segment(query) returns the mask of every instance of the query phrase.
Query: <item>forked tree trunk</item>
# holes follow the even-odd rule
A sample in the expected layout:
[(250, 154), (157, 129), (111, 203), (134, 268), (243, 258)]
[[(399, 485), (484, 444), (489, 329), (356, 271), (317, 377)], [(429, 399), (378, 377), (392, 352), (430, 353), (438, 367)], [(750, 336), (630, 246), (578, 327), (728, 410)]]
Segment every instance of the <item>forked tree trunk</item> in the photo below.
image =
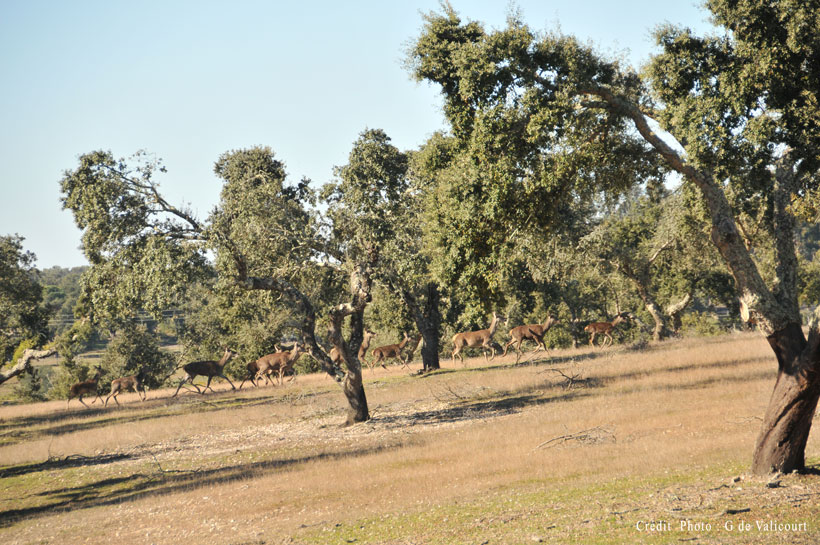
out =
[(792, 324), (784, 330), (775, 333), (767, 338), (778, 359), (778, 375), (755, 447), (752, 466), (753, 473), (763, 475), (775, 472), (787, 473), (805, 468), (805, 449), (820, 395), (820, 364), (816, 351), (807, 350), (807, 343), (799, 324)]
[[(363, 338), (363, 316), (365, 307), (370, 300), (371, 283), (368, 269), (360, 264), (350, 274), (351, 303), (341, 304), (330, 311), (331, 328), (329, 332), (329, 339), (342, 355), (344, 363), (344, 369), (334, 363), (329, 356), (317, 343), (315, 333), (315, 311), (311, 302), (301, 291), (287, 281), (279, 278), (267, 278), (251, 277), (241, 272), (240, 285), (246, 289), (253, 289), (277, 291), (287, 295), (291, 300), (296, 310), (295, 314), (301, 318), (300, 328), (307, 352), (319, 362), (323, 370), (332, 378), (341, 383), (343, 392), (349, 404), (345, 426), (369, 420), (369, 412), (362, 377), (361, 363), (357, 357)], [(351, 316), (351, 332), (349, 342), (345, 342), (342, 335), (342, 322), (346, 316)]]

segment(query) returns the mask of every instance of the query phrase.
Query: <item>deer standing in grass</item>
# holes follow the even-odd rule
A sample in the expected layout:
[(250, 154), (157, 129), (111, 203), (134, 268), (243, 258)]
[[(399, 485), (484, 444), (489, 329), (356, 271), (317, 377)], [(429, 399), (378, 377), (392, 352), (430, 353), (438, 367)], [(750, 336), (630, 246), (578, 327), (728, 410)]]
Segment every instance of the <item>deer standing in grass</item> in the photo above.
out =
[[(278, 352), (266, 355), (257, 360), (258, 370), (256, 377), (257, 382), (263, 375), (267, 378), (274, 373), (277, 373), (279, 385), (283, 385), (285, 373), (293, 370), (293, 366), (303, 352), (303, 348), (296, 342), (291, 350)], [(295, 380), (295, 373), (289, 381)]]
[(93, 393), (97, 396), (92, 400), (92, 404), (99, 398), (102, 402), (102, 399), (97, 390), (97, 386), (101, 373), (101, 367), (96, 367), (95, 375), (90, 379), (73, 384), (70, 388), (67, 403), (67, 410), (71, 399), (77, 397), (80, 402), (87, 407), (89, 406), (83, 401), (83, 396), (88, 395)]
[(493, 359), (496, 353), (495, 348), (492, 344), (492, 337), (496, 331), (501, 320), (507, 320), (493, 311), (493, 316), (489, 328), (476, 331), (459, 333), (453, 336), (452, 340), (454, 347), (452, 355), (452, 360), (454, 365), (456, 354), (460, 357), (462, 364), (466, 366), (461, 350), (465, 347), (481, 347), (483, 353), (486, 361), (489, 361), (486, 352), (489, 348)]
[(520, 349), (524, 340), (533, 340), (536, 344), (535, 352), (542, 347), (546, 352), (547, 348), (543, 338), (546, 332), (559, 321), (553, 316), (549, 314), (543, 324), (529, 324), (520, 326), (513, 328), (509, 331), (510, 341), (505, 345), (503, 356), (506, 356), (509, 347), (517, 342), (516, 349), (517, 353), (516, 364), (520, 359), (522, 353)]
[(402, 356), (401, 352), (410, 340), (410, 338), (405, 331), (404, 334), (403, 332), (404, 338), (400, 343), (381, 346), (373, 349), (372, 353), (373, 357), (372, 363), (368, 364), (372, 372), (376, 364), (380, 364), (385, 369), (387, 369), (384, 363), (388, 358), (396, 358), (401, 362), (404, 367), (409, 368)]
[(613, 343), (613, 339), (611, 333), (617, 325), (627, 320), (628, 317), (627, 313), (619, 313), (612, 322), (593, 322), (587, 325), (584, 329), (585, 332), (590, 333), (590, 339), (589, 344), (593, 345), (595, 337), (599, 334), (604, 336), (604, 340), (601, 345), (603, 347)]
[[(176, 397), (180, 389), (185, 382), (189, 382), (197, 389), (198, 393), (202, 394), (210, 388), (214, 392), (210, 385), (211, 382), (214, 377), (220, 377), (228, 381), (232, 388), (236, 390), (235, 385), (224, 374), (224, 367), (231, 358), (237, 355), (237, 353), (226, 347), (225, 352), (222, 358), (218, 362), (213, 360), (192, 362), (182, 366), (187, 376), (181, 380), (176, 391), (172, 397)], [(193, 381), (196, 376), (208, 376), (206, 387), (202, 391)]]
[[(358, 352), (358, 359), (362, 362), (366, 363), (365, 358), (368, 349), (369, 349), (372, 339), (377, 335), (373, 332), (368, 330), (364, 330), (364, 336)], [(334, 346), (329, 352), (330, 360), (337, 364), (342, 364), (342, 357), (340, 351)]]
[(107, 408), (107, 404), (110, 398), (113, 397), (118, 406), (120, 405), (117, 398), (118, 394), (124, 391), (132, 391), (139, 394), (141, 392), (140, 400), (144, 402), (147, 396), (143, 384), (144, 377), (142, 368), (137, 374), (125, 377), (114, 379), (111, 384), (111, 390), (108, 396), (106, 398), (104, 404)]

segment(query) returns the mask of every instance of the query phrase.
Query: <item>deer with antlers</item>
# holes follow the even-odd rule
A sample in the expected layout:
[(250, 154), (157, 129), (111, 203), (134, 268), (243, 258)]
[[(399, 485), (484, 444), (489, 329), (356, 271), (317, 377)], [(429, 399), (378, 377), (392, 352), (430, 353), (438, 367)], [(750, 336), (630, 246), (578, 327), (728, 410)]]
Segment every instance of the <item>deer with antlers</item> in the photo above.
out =
[(92, 404), (98, 399), (103, 400), (97, 390), (97, 385), (101, 375), (101, 368), (97, 365), (95, 374), (93, 378), (73, 384), (70, 388), (67, 403), (67, 411), (71, 399), (76, 397), (84, 406), (89, 407), (83, 400), (83, 396), (91, 394), (95, 394), (97, 396), (92, 400)]
[[(198, 393), (203, 394), (209, 388), (214, 391), (209, 385), (214, 377), (220, 377), (228, 381), (232, 388), (236, 390), (235, 385), (224, 374), (224, 367), (231, 358), (238, 354), (226, 346), (223, 357), (218, 361), (211, 361), (213, 360), (192, 362), (182, 366), (187, 376), (181, 380), (176, 391), (172, 397), (176, 397), (180, 389), (185, 382), (189, 382), (197, 389)], [(202, 391), (193, 381), (196, 376), (208, 376), (206, 387)]]
[(510, 341), (505, 345), (503, 356), (506, 356), (509, 347), (515, 344), (517, 353), (516, 364), (520, 359), (522, 353), (520, 349), (524, 340), (533, 340), (536, 344), (535, 352), (542, 347), (546, 352), (547, 348), (543, 338), (547, 331), (559, 321), (550, 313), (543, 324), (529, 324), (520, 326), (513, 328), (509, 331)]
[(492, 355), (490, 359), (494, 358), (496, 351), (492, 343), (492, 338), (499, 324), (502, 320), (506, 322), (507, 319), (493, 311), (493, 317), (491, 321), (490, 326), (486, 329), (476, 331), (459, 333), (453, 336), (452, 340), (454, 347), (452, 355), (452, 360), (454, 365), (456, 354), (460, 357), (462, 364), (466, 366), (461, 350), (465, 347), (481, 347), (483, 353), (486, 361), (490, 361), (487, 357), (487, 350), (489, 349)]
[(147, 397), (143, 383), (144, 377), (144, 370), (140, 368), (140, 371), (135, 375), (114, 379), (111, 384), (111, 390), (108, 396), (106, 398), (104, 404), (107, 408), (107, 404), (110, 398), (113, 397), (118, 406), (120, 405), (117, 398), (118, 394), (124, 391), (132, 391), (138, 394), (142, 394), (140, 397), (141, 401), (145, 401)]
[(625, 321), (629, 318), (629, 314), (625, 312), (617, 314), (612, 322), (593, 322), (587, 325), (584, 329), (585, 332), (590, 333), (590, 339), (589, 343), (592, 347), (595, 337), (600, 334), (604, 336), (604, 340), (601, 345), (603, 347), (613, 343), (612, 332), (617, 325)]
[(401, 353), (411, 338), (410, 338), (405, 331), (403, 334), (404, 338), (400, 343), (382, 346), (373, 349), (372, 353), (373, 357), (373, 362), (368, 364), (372, 372), (376, 364), (380, 364), (386, 370), (384, 363), (388, 358), (396, 358), (401, 362), (403, 366), (409, 369)]
[[(302, 354), (303, 350), (302, 346), (296, 341), (293, 347), (290, 351), (282, 351), (266, 355), (261, 358), (256, 362), (259, 369), (256, 376), (257, 382), (263, 375), (267, 378), (275, 373), (278, 377), (278, 381), (280, 386), (284, 384), (284, 375), (293, 370), (293, 366)], [(295, 373), (289, 381), (295, 380)]]

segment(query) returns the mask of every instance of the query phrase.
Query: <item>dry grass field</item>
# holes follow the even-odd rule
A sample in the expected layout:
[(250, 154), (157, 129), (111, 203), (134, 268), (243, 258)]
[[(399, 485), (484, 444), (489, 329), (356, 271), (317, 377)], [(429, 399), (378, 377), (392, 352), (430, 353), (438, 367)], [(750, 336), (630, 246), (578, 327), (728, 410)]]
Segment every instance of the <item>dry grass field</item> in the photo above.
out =
[[(443, 360), (444, 370), (427, 376), (412, 376), (397, 368), (364, 373), (372, 420), (342, 429), (344, 399), (338, 387), (323, 375), (303, 376), (282, 388), (266, 387), (232, 392), (221, 383), (216, 394), (183, 393), (171, 400), (171, 391), (150, 391), (144, 404), (133, 394), (120, 395), (121, 409), (55, 402), (0, 408), (0, 542), (7, 544), (74, 543), (160, 544), (181, 543), (267, 544), (288, 543), (492, 544), (501, 543), (820, 543), (820, 474), (786, 475), (771, 481), (746, 474), (759, 422), (773, 384), (776, 363), (765, 339), (755, 334), (736, 334), (717, 338), (675, 340), (635, 351), (622, 347), (539, 352), (530, 360), (472, 358), (466, 367)], [(820, 441), (815, 430), (806, 449), (811, 466), (820, 468)]]

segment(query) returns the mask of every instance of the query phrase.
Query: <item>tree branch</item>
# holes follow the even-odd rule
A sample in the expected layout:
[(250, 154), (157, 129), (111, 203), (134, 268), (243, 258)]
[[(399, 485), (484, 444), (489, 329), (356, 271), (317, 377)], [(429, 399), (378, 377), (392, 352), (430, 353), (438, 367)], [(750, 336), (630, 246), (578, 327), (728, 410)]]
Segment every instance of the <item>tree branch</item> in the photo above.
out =
[(4, 371), (0, 371), (0, 384), (1, 384), (22, 373), (31, 371), (31, 359), (41, 359), (56, 354), (56, 349), (38, 350), (26, 349), (18, 361), (11, 369)]
[(711, 238), (738, 284), (742, 299), (753, 314), (757, 322), (766, 335), (782, 330), (794, 322), (794, 315), (778, 301), (765, 284), (739, 233), (731, 208), (724, 192), (711, 175), (696, 168), (690, 164), (652, 129), (638, 106), (631, 101), (615, 95), (604, 87), (593, 85), (578, 89), (578, 93), (597, 96), (610, 104), (613, 112), (631, 119), (644, 140), (660, 154), (671, 168), (678, 172), (698, 187), (706, 203), (712, 223)]

